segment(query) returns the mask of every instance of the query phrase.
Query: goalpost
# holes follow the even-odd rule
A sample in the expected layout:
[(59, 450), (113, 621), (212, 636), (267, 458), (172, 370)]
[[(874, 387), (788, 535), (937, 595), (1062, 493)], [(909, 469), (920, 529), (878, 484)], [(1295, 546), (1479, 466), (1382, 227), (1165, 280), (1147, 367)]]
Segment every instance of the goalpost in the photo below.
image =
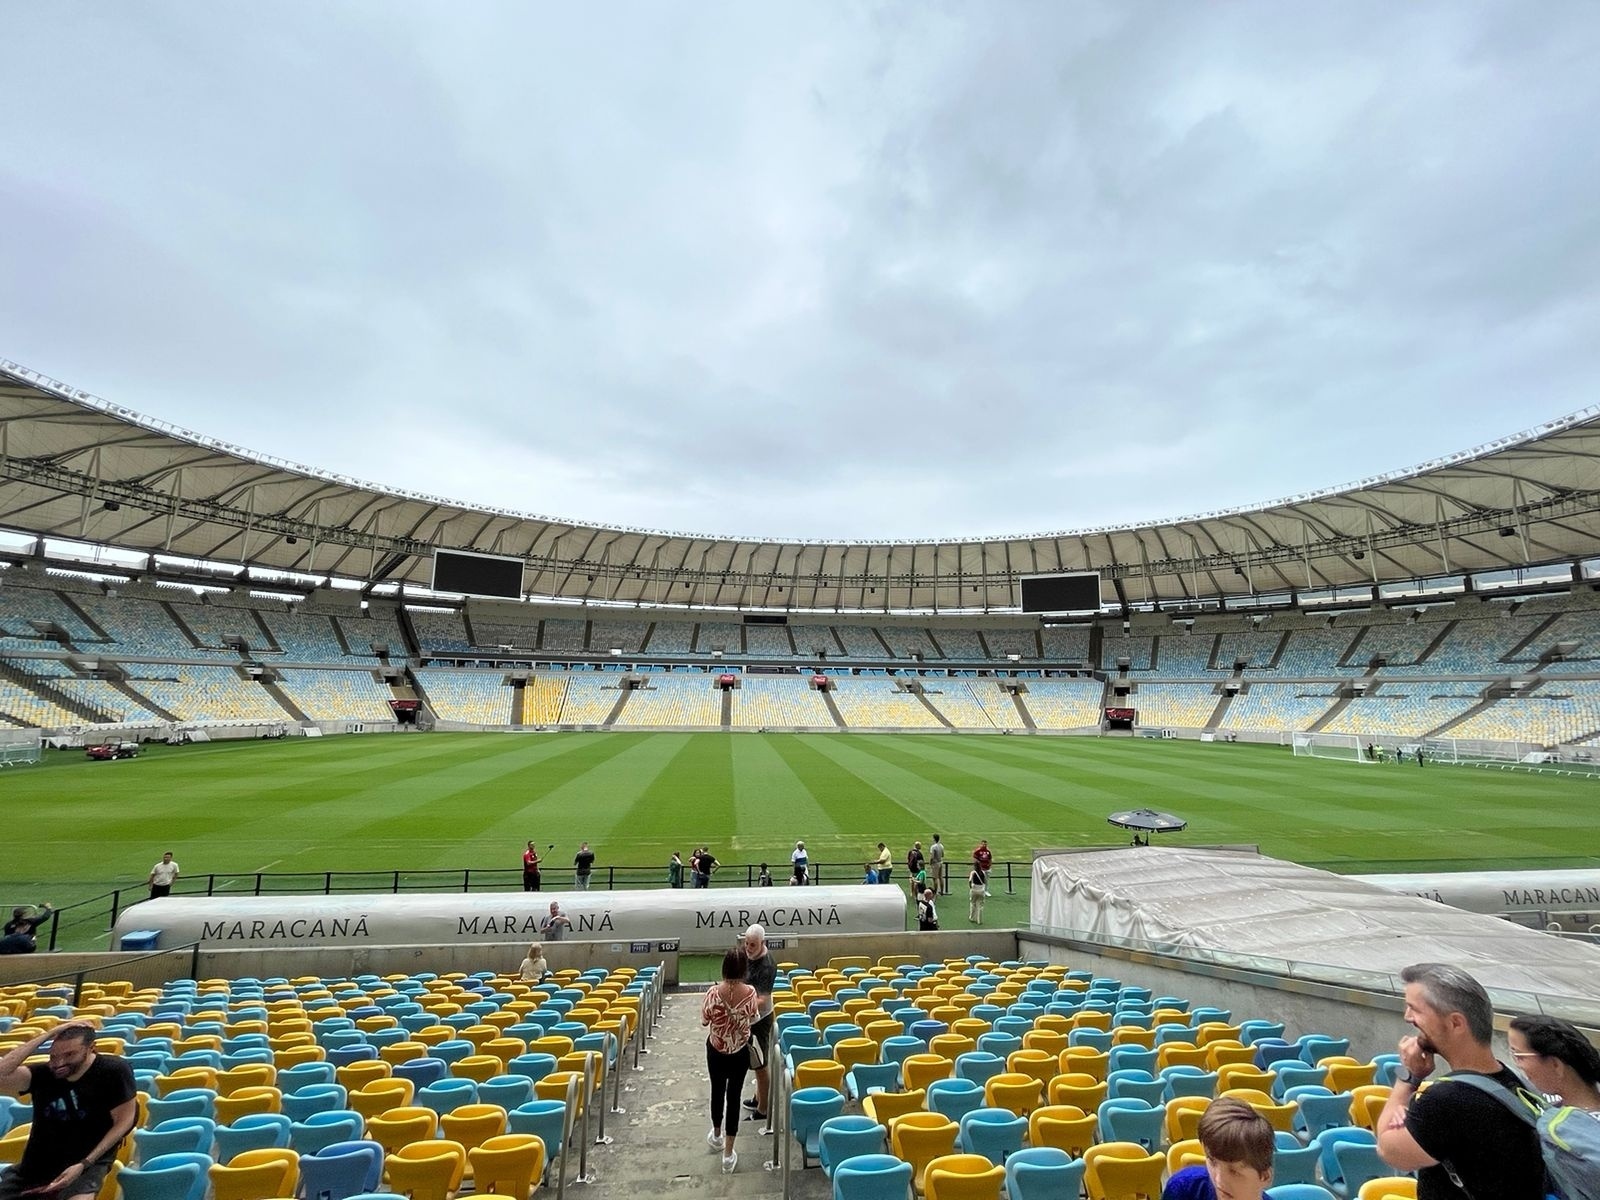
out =
[(1313, 757), (1360, 763), (1367, 763), (1373, 761), (1366, 756), (1363, 743), (1357, 735), (1294, 732), (1291, 740), (1293, 755), (1297, 757)]

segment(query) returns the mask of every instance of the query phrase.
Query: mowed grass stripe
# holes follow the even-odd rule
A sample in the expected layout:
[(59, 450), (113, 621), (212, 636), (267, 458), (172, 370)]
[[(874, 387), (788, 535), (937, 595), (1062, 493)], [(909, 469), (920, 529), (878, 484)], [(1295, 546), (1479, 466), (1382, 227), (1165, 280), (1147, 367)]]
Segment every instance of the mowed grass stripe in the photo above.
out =
[(979, 772), (968, 767), (982, 767), (954, 753), (953, 738), (898, 739), (878, 737), (856, 742), (854, 747), (921, 782), (911, 787), (918, 798), (907, 807), (915, 819), (911, 825), (887, 827), (885, 834), (903, 842), (917, 837), (929, 842), (933, 830), (954, 829), (977, 831), (994, 845), (1004, 846), (1006, 835), (1080, 823), (1085, 813), (1081, 805), (1070, 800), (1059, 783), (1028, 772), (1026, 788), (1002, 780), (998, 771)]
[(595, 842), (603, 863), (664, 864), (668, 850), (706, 840), (728, 863), (769, 859), (780, 876), (795, 837), (806, 837), (816, 860), (858, 864), (881, 836), (902, 862), (906, 841), (939, 831), (959, 855), (986, 833), (1002, 857), (1025, 858), (1040, 845), (1117, 845), (1126, 837), (1103, 823), (1106, 812), (1142, 804), (1171, 808), (1192, 823), (1177, 843), (1258, 842), (1269, 854), (1365, 871), (1451, 867), (1593, 865), (1600, 860), (1600, 824), (1591, 819), (1596, 781), (1442, 765), (1421, 767), (1295, 759), (1286, 748), (1126, 739), (975, 736), (640, 734), (435, 734), (150, 747), (133, 762), (97, 763), (63, 752), (3, 777), (0, 798), (27, 819), (8, 822), (8, 877), (0, 890), (21, 900), (68, 899), (73, 891), (141, 880), (162, 849), (173, 848), (188, 872), (397, 868), (515, 866), (523, 839), (555, 841), (564, 864), (581, 836)]

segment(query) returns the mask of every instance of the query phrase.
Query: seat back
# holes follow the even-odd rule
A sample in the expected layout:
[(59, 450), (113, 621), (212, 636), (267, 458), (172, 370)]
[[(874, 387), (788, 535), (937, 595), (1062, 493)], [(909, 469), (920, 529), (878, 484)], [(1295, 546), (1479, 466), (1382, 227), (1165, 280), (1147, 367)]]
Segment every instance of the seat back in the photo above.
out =
[(361, 1136), (364, 1122), (359, 1114), (349, 1110), (335, 1110), (311, 1115), (303, 1122), (292, 1122), (290, 1129), (290, 1147), (302, 1154), (316, 1153), (327, 1146), (356, 1139)]
[(1075, 1159), (1064, 1150), (1047, 1146), (1037, 1146), (1017, 1151), (1009, 1156), (1005, 1164), (1006, 1190), (1010, 1200), (1058, 1200), (1062, 1197), (1077, 1197), (1082, 1191), (1086, 1162), (1080, 1157)]
[(507, 1133), (492, 1138), (467, 1151), (474, 1182), (474, 1189), (479, 1195), (492, 1194), (527, 1197), (533, 1187), (534, 1181), (543, 1175), (546, 1165), (546, 1146), (537, 1135)]
[(154, 1156), (146, 1163), (138, 1167), (123, 1166), (116, 1173), (117, 1183), (125, 1200), (201, 1200), (207, 1191), (209, 1156), (196, 1152), (180, 1152)]
[(982, 1107), (986, 1101), (983, 1086), (969, 1080), (954, 1078), (946, 1078), (933, 1081), (927, 1088), (927, 1108), (959, 1122), (964, 1115)]
[(841, 1115), (825, 1119), (820, 1129), (818, 1139), (818, 1157), (825, 1174), (831, 1179), (838, 1164), (858, 1155), (886, 1153), (888, 1143), (887, 1128), (865, 1116)]
[(1029, 1128), (1029, 1121), (1005, 1109), (978, 1108), (961, 1116), (957, 1144), (962, 1153), (982, 1156), (994, 1165), (1003, 1166), (1010, 1154), (1021, 1149)]
[(912, 1185), (914, 1168), (911, 1163), (892, 1155), (863, 1155), (854, 1157), (838, 1166), (833, 1175), (833, 1200), (905, 1200)]
[(937, 1157), (929, 1163), (924, 1174), (924, 1189), (927, 1200), (1000, 1200), (1001, 1191), (1005, 1178), (1004, 1166), (995, 1164), (981, 1155), (957, 1153)]
[(1090, 1200), (1105, 1200), (1109, 1197), (1138, 1196), (1156, 1200), (1161, 1194), (1165, 1163), (1164, 1156), (1146, 1152), (1143, 1147), (1136, 1144), (1112, 1141), (1090, 1147), (1085, 1155), (1085, 1184)]
[(280, 1148), (264, 1148), (244, 1151), (227, 1164), (215, 1164), (208, 1169), (214, 1200), (260, 1200), (264, 1198), (290, 1196), (296, 1192), (299, 1178), (298, 1156), (292, 1150)]
[(460, 1187), (468, 1162), (467, 1149), (457, 1142), (447, 1139), (435, 1139), (430, 1141), (410, 1143), (385, 1158), (385, 1171), (390, 1188), (417, 1200), (448, 1200), (452, 1193)]
[(935, 1158), (954, 1152), (959, 1125), (938, 1114), (924, 1112), (907, 1114), (890, 1124), (890, 1138), (894, 1153), (912, 1166), (914, 1183), (921, 1191), (923, 1176), (928, 1164)]
[(306, 1195), (316, 1197), (327, 1196), (329, 1200), (344, 1200), (377, 1186), (381, 1172), (381, 1150), (372, 1144), (370, 1153), (362, 1150), (347, 1150), (339, 1153), (303, 1155), (300, 1160), (301, 1185)]

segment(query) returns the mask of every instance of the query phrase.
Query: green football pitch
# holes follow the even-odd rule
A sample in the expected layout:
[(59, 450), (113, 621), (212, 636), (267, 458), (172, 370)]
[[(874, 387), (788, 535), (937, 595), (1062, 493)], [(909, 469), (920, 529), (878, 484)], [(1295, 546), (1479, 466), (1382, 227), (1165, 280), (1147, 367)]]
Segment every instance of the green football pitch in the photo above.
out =
[(1267, 854), (1341, 871), (1591, 866), (1600, 860), (1599, 780), (1442, 765), (1357, 764), (1293, 758), (1287, 748), (1138, 739), (951, 736), (612, 733), (361, 736), (148, 748), (135, 761), (89, 762), (78, 752), (48, 752), (43, 762), (0, 775), (6, 833), (0, 903), (49, 899), (60, 905), (142, 882), (161, 850), (172, 849), (190, 880), (213, 873), (515, 869), (526, 840), (555, 844), (548, 861), (567, 868), (580, 838), (591, 842), (601, 867), (663, 868), (671, 852), (707, 843), (727, 867), (720, 880), (744, 879), (743, 864), (770, 860), (781, 883), (795, 839), (804, 838), (814, 862), (839, 864), (824, 882), (852, 881), (881, 838), (901, 861), (910, 842), (940, 832), (958, 862), (985, 836), (999, 860), (1012, 860), (1021, 886), (1034, 848), (1121, 845), (1129, 836), (1105, 822), (1112, 810), (1149, 805), (1184, 816), (1190, 827), (1161, 844), (1256, 843)]

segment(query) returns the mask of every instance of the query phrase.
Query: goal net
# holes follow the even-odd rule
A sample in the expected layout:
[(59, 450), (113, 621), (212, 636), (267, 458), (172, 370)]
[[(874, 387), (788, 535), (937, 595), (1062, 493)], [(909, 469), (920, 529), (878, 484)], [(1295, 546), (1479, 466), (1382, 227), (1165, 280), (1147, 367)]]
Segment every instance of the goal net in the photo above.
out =
[(1360, 763), (1371, 762), (1360, 738), (1354, 735), (1340, 734), (1306, 733), (1298, 732), (1292, 735), (1291, 743), (1294, 756), (1321, 758)]

